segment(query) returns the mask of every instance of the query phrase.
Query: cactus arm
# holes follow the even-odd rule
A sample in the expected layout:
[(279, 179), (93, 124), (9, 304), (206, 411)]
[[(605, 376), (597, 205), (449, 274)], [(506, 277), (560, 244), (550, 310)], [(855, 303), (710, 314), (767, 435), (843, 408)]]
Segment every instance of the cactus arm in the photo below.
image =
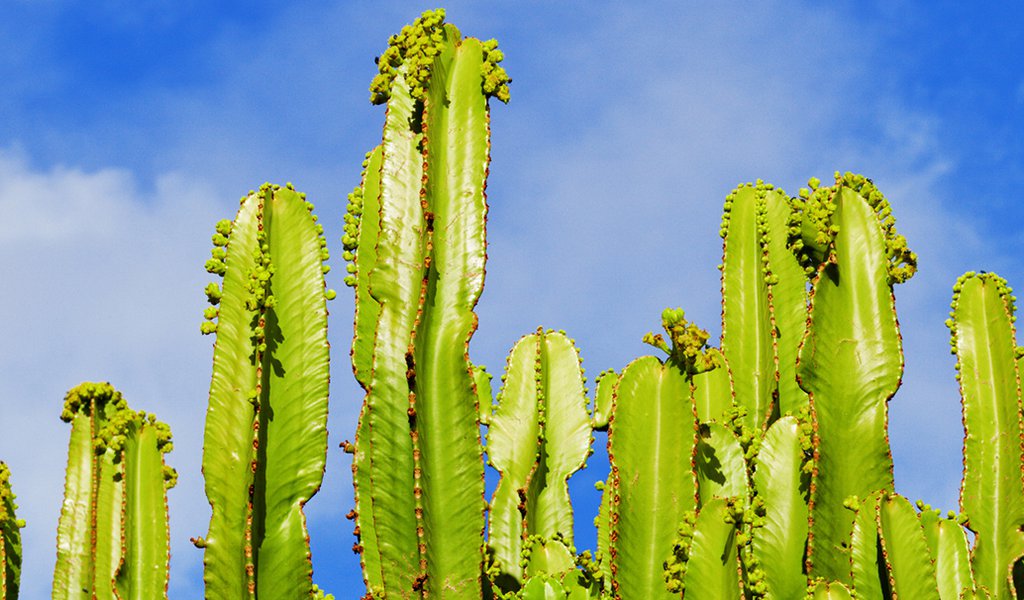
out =
[(882, 492), (878, 491), (861, 500), (851, 499), (846, 508), (854, 512), (854, 519), (850, 541), (850, 580), (856, 593), (857, 600), (881, 600), (891, 597), (891, 586), (882, 555), (877, 523), (878, 507), (881, 500)]
[(93, 595), (96, 600), (113, 600), (115, 596), (115, 577), (122, 558), (123, 530), (126, 509), (124, 475), (119, 453), (108, 449), (98, 456), (96, 462), (98, 468), (97, 472), (93, 524)]
[(254, 408), (247, 396), (256, 388), (256, 366), (251, 358), (254, 352), (251, 325), (254, 313), (246, 307), (248, 274), (254, 251), (258, 250), (256, 237), (258, 214), (256, 202), (246, 197), (241, 204), (232, 228), (226, 256), (222, 295), (220, 299), (209, 401), (204, 434), (203, 467), (206, 494), (212, 510), (204, 557), (204, 578), (207, 598), (232, 599), (246, 597), (254, 582), (246, 567), (246, 547), (250, 556), (253, 550), (246, 543), (245, 532), (250, 529), (251, 517), (248, 513), (251, 474)]
[[(540, 340), (538, 335), (529, 335), (520, 339), (509, 354), (502, 390), (487, 435), (488, 457), (500, 475), (491, 504), (489, 523), (489, 544), (503, 573), (522, 583), (522, 569), (519, 563), (523, 539), (523, 516), (520, 506), (541, 446), (541, 432), (538, 420), (538, 384), (536, 380), (540, 358)], [(500, 579), (496, 582), (504, 588), (508, 586)]]
[(1022, 476), (1020, 380), (1015, 356), (1014, 307), (1010, 291), (997, 275), (968, 273), (957, 282), (954, 294), (952, 317), (950, 321), (953, 348), (957, 356), (965, 429), (964, 454), (964, 474), (960, 497), (961, 508), (968, 516), (968, 526), (977, 534), (971, 561), (977, 582), (994, 591), (994, 598), (1014, 598), (1009, 579), (1012, 562), (1024, 551), (1024, 534), (1019, 530), (1024, 521), (1024, 495)]
[(759, 560), (772, 598), (797, 598), (807, 588), (807, 580), (803, 572), (803, 565), (808, 525), (807, 495), (809, 491), (809, 477), (803, 471), (806, 456), (800, 438), (810, 433), (801, 431), (801, 424), (793, 416), (786, 416), (773, 423), (766, 433), (757, 456), (753, 480), (756, 495), (763, 501), (765, 510), (764, 525), (755, 529), (752, 544), (754, 554)]
[(125, 513), (123, 552), (124, 559), (116, 576), (116, 587), (119, 600), (146, 600), (166, 597), (169, 573), (169, 527), (166, 497), (167, 488), (174, 483), (167, 479), (170, 474), (164, 464), (163, 456), (170, 446), (169, 431), (166, 426), (140, 415), (131, 424), (123, 446)]
[(593, 409), (592, 426), (594, 430), (601, 431), (607, 430), (611, 409), (613, 391), (618, 378), (614, 370), (609, 369), (599, 374), (596, 378), (593, 405)]
[(0, 600), (15, 600), (18, 596), (20, 584), (21, 560), (22, 551), (20, 530), (25, 524), (16, 517), (17, 506), (14, 502), (16, 498), (12, 490), (10, 482), (10, 472), (6, 463), (0, 461)]
[(266, 311), (266, 352), (263, 356), (261, 395), (259, 399), (259, 446), (257, 454), (260, 469), (255, 475), (253, 544), (258, 550), (256, 565), (258, 596), (281, 598), (299, 597), (311, 591), (312, 567), (303, 506), (319, 490), (326, 462), (329, 353), (321, 232), (313, 218), (310, 205), (294, 188), (265, 188), (263, 225), (274, 273), (269, 290), (275, 301)]
[(716, 498), (703, 506), (697, 517), (689, 550), (689, 559), (684, 578), (685, 597), (689, 600), (739, 600), (744, 597), (739, 577), (740, 565), (737, 542), (737, 525), (729, 519), (732, 507), (730, 499)]
[(846, 586), (838, 582), (827, 582), (823, 580), (819, 580), (814, 585), (809, 596), (810, 600), (853, 600), (854, 596)]
[(901, 341), (895, 314), (886, 243), (879, 220), (871, 205), (853, 186), (850, 179), (843, 179), (831, 190), (836, 207), (832, 220), (838, 227), (832, 252), (835, 261), (821, 265), (814, 280), (807, 330), (799, 354), (798, 374), (803, 388), (810, 393), (816, 428), (817, 460), (811, 499), (811, 527), (809, 557), (812, 575), (845, 582), (850, 564), (842, 544), (849, 539), (854, 517), (842, 504), (851, 495), (865, 496), (876, 489), (893, 490), (892, 460), (887, 437), (887, 402), (899, 385), (903, 365)]
[(491, 383), (493, 377), (486, 369), (485, 365), (472, 365), (472, 373), (479, 409), (479, 416), (481, 424), (490, 425), (491, 416), (494, 409), (494, 401)]
[[(372, 503), (372, 510), (359, 509), (356, 523), (363, 536), (375, 533), (378, 541), (373, 545), (364, 543), (364, 552), (373, 547), (378, 547), (382, 583), (390, 593), (408, 598), (421, 567), (417, 536), (416, 504), (413, 495), (413, 449), (408, 412), (410, 405), (407, 356), (417, 311), (426, 254), (426, 226), (419, 195), (422, 176), (421, 135), (408, 126), (414, 116), (414, 102), (400, 74), (391, 92), (383, 132), (377, 260), (369, 276), (369, 290), (381, 306), (377, 326), (371, 383), (366, 398), (360, 427), (359, 446), (366, 454), (366, 476), (355, 479), (357, 494)], [(363, 220), (373, 216), (364, 212)]]
[(380, 302), (372, 296), (370, 288), (370, 275), (376, 264), (377, 254), (377, 240), (380, 233), (380, 203), (383, 145), (378, 145), (367, 155), (361, 185), (351, 193), (347, 207), (345, 233), (343, 240), (347, 259), (352, 258), (348, 269), (355, 272), (346, 277), (346, 282), (355, 288), (355, 306), (354, 329), (351, 357), (354, 375), (365, 390), (369, 387), (373, 362), (377, 325), (381, 310)]
[(368, 592), (383, 591), (384, 585), (381, 560), (382, 556), (375, 527), (372, 480), (366, 444), (362, 443), (366, 437), (367, 423), (367, 407), (365, 403), (361, 409), (356, 432), (356, 440), (352, 449), (353, 453), (352, 471), (355, 507), (347, 516), (352, 519), (357, 519), (357, 525), (354, 531), (357, 540), (353, 547), (353, 551), (359, 554), (364, 581)]
[(596, 557), (599, 565), (604, 575), (605, 588), (606, 592), (610, 586), (610, 539), (611, 525), (610, 521), (612, 490), (612, 477), (610, 473), (608, 478), (595, 484), (596, 488), (601, 491), (601, 499), (598, 509), (598, 513), (594, 520), (597, 540), (597, 553)]
[(559, 535), (565, 544), (573, 546), (573, 514), (567, 482), (571, 475), (583, 468), (590, 451), (592, 437), (580, 359), (573, 342), (563, 333), (549, 331), (541, 337), (540, 353), (544, 409), (542, 463), (543, 484), (538, 491), (534, 507), (528, 518), (532, 517), (532, 524), (528, 524), (529, 532), (548, 538)]
[(901, 496), (893, 494), (881, 500), (878, 506), (878, 524), (883, 556), (889, 571), (889, 576), (894, 598), (930, 600), (939, 600), (940, 596), (937, 588), (935, 566), (931, 558), (923, 530), (917, 514), (907, 499)]
[(696, 508), (696, 485), (692, 469), (696, 432), (689, 377), (675, 365), (661, 363), (656, 357), (646, 356), (633, 361), (622, 373), (616, 387), (608, 436), (608, 451), (612, 468), (611, 482), (605, 494), (610, 494), (610, 514), (609, 553), (614, 593), (624, 598), (654, 598), (671, 597), (664, 584), (661, 566), (671, 551), (674, 534), (685, 513)]
[(748, 497), (748, 488), (747, 470), (743, 449), (738, 438), (730, 429), (718, 423), (700, 424), (694, 462), (700, 505), (707, 505), (713, 498)]
[(484, 474), (477, 405), (467, 347), (478, 322), (474, 308), (482, 290), (486, 256), (485, 241), (486, 200), (484, 191), (489, 157), (489, 131), (487, 101), (480, 83), (484, 52), (479, 41), (470, 38), (459, 43), (458, 31), (448, 24), (443, 31), (446, 41), (434, 61), (424, 106), (424, 196), (432, 218), (428, 218), (428, 239), (433, 251), (414, 343), (415, 385), (415, 428), (420, 454), (424, 536), (427, 568), (424, 590), (429, 596), (445, 590), (454, 597), (479, 597), (482, 589), (483, 535), (485, 525)]
[(695, 405), (699, 422), (704, 423), (711, 421), (725, 422), (734, 402), (732, 377), (729, 365), (724, 355), (711, 348), (709, 352), (717, 354), (717, 360), (721, 363), (720, 367), (694, 375), (693, 380)]
[(69, 446), (64, 497), (58, 526), (57, 543), (57, 556), (53, 584), (53, 598), (69, 598), (83, 589), (91, 591), (92, 556), (90, 550), (90, 530), (94, 463), (92, 447), (92, 420), (89, 415), (77, 414), (71, 422), (72, 429)]
[(768, 234), (764, 245), (770, 271), (769, 290), (774, 328), (778, 381), (778, 410), (781, 415), (796, 414), (808, 404), (807, 393), (800, 388), (796, 375), (796, 367), (799, 348), (804, 332), (807, 316), (807, 282), (796, 256), (788, 249), (786, 230), (791, 211), (788, 199), (781, 189), (776, 188), (768, 191), (765, 196), (766, 209), (764, 215)]
[(777, 388), (776, 360), (774, 347), (772, 309), (768, 292), (766, 252), (762, 243), (765, 207), (764, 196), (766, 191), (760, 182), (757, 187), (748, 184), (739, 187), (727, 197), (722, 225), (723, 249), (722, 276), (722, 326), (721, 347), (734, 371), (744, 375), (733, 382), (736, 400), (746, 409), (744, 424), (751, 430), (759, 430), (765, 426), (772, 411), (773, 396)]
[(935, 560), (936, 577), (941, 600), (957, 600), (963, 592), (975, 592), (973, 577), (970, 565), (970, 551), (967, 537), (961, 525), (954, 520), (948, 519), (940, 519), (935, 524), (935, 546), (931, 554)]

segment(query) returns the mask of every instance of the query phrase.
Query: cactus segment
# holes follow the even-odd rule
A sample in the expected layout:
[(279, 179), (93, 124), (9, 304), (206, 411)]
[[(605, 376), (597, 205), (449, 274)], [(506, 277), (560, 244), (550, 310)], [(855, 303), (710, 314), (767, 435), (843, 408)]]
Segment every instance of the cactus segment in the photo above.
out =
[(371, 271), (376, 267), (377, 251), (377, 240), (380, 233), (380, 192), (381, 188), (382, 144), (378, 146), (367, 155), (361, 184), (349, 196), (345, 219), (345, 234), (342, 239), (346, 258), (352, 257), (348, 269), (353, 272), (346, 277), (346, 283), (355, 288), (355, 302), (354, 333), (351, 354), (354, 375), (364, 389), (368, 389), (370, 382), (376, 331), (381, 309), (378, 300), (374, 298), (369, 288)]
[(809, 431), (801, 431), (805, 426), (792, 416), (786, 416), (773, 423), (766, 433), (756, 458), (753, 482), (756, 495), (763, 501), (765, 512), (763, 526), (755, 530), (751, 549), (763, 569), (770, 598), (798, 598), (808, 585), (803, 571), (805, 549), (808, 530), (808, 501), (810, 477), (804, 466), (808, 465), (809, 439), (804, 447), (803, 438), (809, 438)]
[(618, 378), (617, 374), (611, 368), (599, 374), (596, 379), (593, 405), (592, 426), (595, 431), (606, 431), (608, 426), (608, 422), (611, 412), (613, 391)]
[(123, 433), (124, 492), (125, 504), (123, 519), (123, 557), (116, 574), (117, 597), (121, 600), (147, 600), (166, 597), (169, 578), (169, 523), (165, 490), (174, 485), (175, 475), (164, 463), (163, 455), (171, 449), (170, 431), (168, 427), (150, 415), (133, 413), (133, 418), (127, 421)]
[(741, 566), (738, 549), (738, 533), (739, 521), (735, 513), (735, 505), (732, 499), (716, 498), (702, 507), (693, 526), (692, 539), (689, 543), (687, 566), (685, 570), (683, 589), (686, 600), (741, 600), (744, 596), (740, 578)]
[(610, 494), (609, 562), (612, 575), (613, 593), (623, 598), (667, 598), (673, 596), (665, 588), (661, 567), (671, 550), (676, 529), (686, 513), (696, 508), (696, 483), (692, 467), (696, 438), (696, 419), (688, 375), (673, 362), (664, 364), (653, 356), (636, 359), (626, 367), (616, 385), (608, 437), (608, 451), (612, 473), (606, 494)]
[(726, 422), (733, 409), (734, 402), (733, 385), (731, 370), (724, 354), (713, 348), (707, 351), (715, 356), (715, 361), (720, 363), (720, 367), (694, 375), (692, 381), (694, 389), (694, 398), (698, 421), (703, 424), (711, 421)]
[(702, 423), (699, 427), (694, 462), (700, 506), (704, 506), (714, 498), (748, 497), (749, 489), (744, 451), (738, 438), (730, 429), (718, 423)]
[(86, 590), (90, 596), (112, 597), (112, 586), (117, 563), (113, 553), (120, 551), (121, 484), (114, 481), (113, 451), (96, 452), (93, 444), (100, 430), (120, 412), (128, 410), (123, 397), (107, 383), (83, 383), (67, 392), (61, 419), (71, 424), (72, 429), (70, 438), (64, 500), (58, 525), (57, 554), (53, 584), (54, 598), (74, 597)]
[(956, 515), (950, 514), (948, 518), (941, 518), (938, 512), (920, 502), (918, 506), (922, 509), (919, 518), (924, 531), (930, 554), (934, 561), (937, 586), (941, 600), (958, 600), (962, 594), (971, 594), (976, 591), (970, 564), (970, 546), (964, 529)]
[(812, 484), (809, 559), (812, 576), (846, 582), (850, 567), (844, 545), (850, 538), (854, 515), (842, 507), (846, 498), (854, 495), (864, 497), (876, 490), (893, 490), (892, 460), (887, 437), (887, 403), (899, 386), (903, 365), (901, 338), (896, 317), (885, 234), (872, 205), (844, 178), (828, 191), (835, 207), (829, 221), (837, 230), (830, 246), (829, 262), (821, 263), (814, 280), (807, 329), (800, 350), (797, 371), (802, 386), (810, 395), (815, 427), (816, 463)]
[(64, 505), (58, 527), (58, 554), (53, 587), (54, 598), (79, 598), (84, 590), (90, 597), (100, 599), (139, 599), (166, 598), (168, 581), (169, 533), (165, 491), (174, 485), (176, 473), (164, 464), (163, 455), (171, 449), (170, 429), (152, 416), (130, 410), (121, 395), (108, 383), (83, 383), (68, 392), (61, 418), (72, 425)]
[(203, 467), (212, 514), (206, 543), (204, 579), (208, 598), (297, 597), (309, 594), (312, 587), (308, 539), (302, 507), (319, 488), (325, 464), (329, 348), (326, 337), (326, 303), (324, 289), (324, 240), (306, 197), (290, 187), (265, 185), (243, 199), (232, 228), (227, 252), (204, 442)]
[[(369, 275), (368, 287), (374, 300), (381, 304), (373, 343), (373, 371), (360, 421), (356, 455), (359, 465), (354, 482), (359, 503), (356, 525), (361, 534), (364, 568), (380, 564), (380, 586), (399, 597), (411, 597), (416, 579), (422, 570), (414, 493), (414, 457), (409, 418), (411, 396), (408, 355), (417, 313), (426, 260), (426, 224), (419, 192), (423, 175), (420, 148), (422, 135), (408, 126), (414, 119), (413, 101), (400, 75), (389, 100), (383, 131), (377, 260)], [(365, 556), (374, 547), (381, 553), (378, 559)], [(371, 585), (377, 577), (364, 570), (364, 577)], [(377, 540), (369, 543), (365, 536), (376, 534)], [(359, 459), (365, 451), (365, 464)]]
[[(597, 515), (594, 520), (597, 540), (597, 549), (596, 560), (602, 572), (606, 574), (610, 574), (610, 543), (611, 525), (610, 521), (612, 492), (612, 475), (609, 474), (608, 480), (597, 482), (594, 487), (602, 493)], [(605, 584), (605, 591), (610, 591), (611, 578), (606, 576), (604, 580)]]
[(482, 594), (483, 551), (485, 520), (483, 447), (480, 439), (478, 409), (468, 353), (469, 341), (478, 324), (474, 308), (482, 291), (486, 256), (485, 227), (486, 211), (485, 185), (489, 159), (489, 126), (487, 100), (480, 88), (482, 52), (478, 39), (461, 40), (455, 27), (445, 26), (445, 44), (434, 63), (423, 111), (424, 197), (426, 201), (428, 246), (432, 250), (413, 342), (414, 386), (414, 435), (420, 455), (423, 541), (427, 568), (424, 592), (428, 595), (445, 593), (474, 599)]
[(767, 242), (784, 234), (778, 226), (769, 228), (767, 197), (782, 193), (771, 186), (760, 183), (740, 186), (726, 197), (721, 233), (724, 240), (721, 284), (722, 292), (722, 328), (721, 347), (735, 372), (744, 374), (733, 382), (736, 401), (746, 409), (744, 425), (752, 431), (766, 427), (774, 405), (779, 379), (775, 334), (776, 327), (770, 287), (774, 282)]
[(964, 439), (964, 473), (960, 497), (961, 510), (968, 515), (968, 527), (976, 533), (972, 564), (977, 583), (986, 587), (999, 599), (1016, 597), (1010, 577), (1013, 563), (1024, 551), (1024, 490), (1022, 480), (1021, 393), (1014, 325), (1014, 300), (1005, 281), (993, 273), (967, 273), (959, 279), (954, 287), (951, 318), (947, 323), (951, 330), (953, 351), (957, 356), (957, 369), (963, 403)]
[(881, 500), (878, 506), (878, 517), (879, 537), (882, 547), (882, 556), (888, 571), (893, 598), (909, 598), (925, 600), (939, 600), (940, 596), (937, 588), (935, 566), (931, 559), (923, 531), (917, 514), (907, 499), (901, 496), (893, 494)]
[(558, 536), (568, 544), (572, 544), (573, 514), (567, 487), (567, 479), (583, 466), (590, 450), (591, 432), (579, 356), (571, 340), (559, 332), (540, 330), (518, 341), (510, 354), (501, 394), (488, 431), (488, 453), (491, 463), (501, 475), (491, 503), (488, 545), (500, 570), (495, 582), (505, 590), (517, 588), (524, 580), (519, 558), (524, 540), (533, 534), (548, 539)]
[(838, 582), (827, 582), (823, 580), (818, 580), (808, 591), (808, 600), (854, 600), (854, 597), (849, 588)]
[(15, 502), (16, 497), (12, 490), (10, 482), (10, 471), (6, 463), (0, 461), (0, 571), (0, 600), (15, 600), (18, 596), (20, 580), (22, 553), (20, 529), (26, 524), (16, 516), (17, 506)]

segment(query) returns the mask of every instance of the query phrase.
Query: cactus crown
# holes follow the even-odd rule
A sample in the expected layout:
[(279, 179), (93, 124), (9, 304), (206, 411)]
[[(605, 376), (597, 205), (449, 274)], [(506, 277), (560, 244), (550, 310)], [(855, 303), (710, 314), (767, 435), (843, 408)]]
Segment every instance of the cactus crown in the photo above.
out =
[(24, 527), (24, 521), (15, 518), (14, 510), (18, 508), (14, 501), (17, 497), (13, 492), (10, 483), (10, 471), (6, 463), (0, 461), (0, 529), (6, 529), (11, 522), (18, 528)]
[(118, 413), (128, 409), (127, 404), (120, 392), (116, 391), (111, 384), (104, 382), (83, 382), (67, 392), (62, 412), (60, 417), (64, 422), (69, 422), (78, 414), (92, 415), (95, 409), (101, 409), (110, 404)]
[[(391, 87), (400, 70), (404, 66), (404, 74), (410, 87), (410, 95), (421, 102), (425, 97), (434, 60), (441, 52), (441, 46), (446, 40), (445, 11), (440, 9), (426, 11), (410, 25), (406, 25), (400, 32), (390, 37), (388, 47), (382, 55), (377, 58), (378, 73), (370, 83), (370, 103), (375, 104), (385, 104), (391, 96)], [(495, 97), (505, 103), (510, 99), (508, 85), (511, 81), (503, 67), (499, 66), (505, 56), (497, 47), (497, 41), (492, 39), (482, 43), (484, 61), (481, 70), (483, 91), (487, 97)], [(456, 35), (458, 30), (448, 25)]]
[(798, 196), (791, 199), (792, 210), (788, 243), (809, 276), (813, 277), (819, 265), (828, 262), (839, 227), (832, 218), (836, 208), (836, 195), (843, 186), (851, 189), (867, 201), (876, 215), (883, 233), (888, 261), (889, 285), (903, 283), (913, 276), (917, 268), (917, 255), (909, 249), (905, 238), (895, 230), (895, 220), (889, 203), (871, 180), (861, 175), (848, 172), (842, 174), (837, 171), (834, 175), (835, 183), (832, 187), (822, 188), (819, 179), (813, 178), (808, 181), (809, 188), (801, 189)]
[[(978, 278), (993, 283), (998, 294), (1003, 300), (1010, 318), (1011, 323), (1016, 321), (1015, 310), (1016, 298), (1013, 294), (1013, 290), (1004, 278), (994, 273), (969, 271), (960, 276), (954, 284), (949, 316), (945, 323), (951, 334), (950, 345), (952, 354), (957, 354), (957, 329), (953, 319), (959, 302), (962, 288), (966, 281), (973, 278)], [(1017, 347), (1016, 354), (1018, 358), (1024, 355), (1024, 347)], [(959, 372), (959, 362), (956, 367)]]

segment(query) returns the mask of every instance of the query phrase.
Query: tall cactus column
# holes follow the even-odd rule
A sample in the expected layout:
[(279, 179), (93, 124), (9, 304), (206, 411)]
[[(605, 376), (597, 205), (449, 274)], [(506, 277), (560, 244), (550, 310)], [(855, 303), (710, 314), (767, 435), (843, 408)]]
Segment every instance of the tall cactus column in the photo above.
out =
[(803, 190), (795, 211), (792, 232), (793, 246), (814, 278), (807, 330), (800, 349), (797, 374), (803, 387), (810, 395), (815, 432), (816, 467), (812, 476), (811, 515), (808, 556), (811, 576), (849, 582), (849, 553), (847, 549), (853, 526), (853, 514), (842, 506), (848, 496), (864, 497), (877, 490), (893, 490), (892, 460), (887, 437), (887, 403), (899, 385), (903, 368), (902, 347), (894, 306), (893, 285), (909, 278), (915, 270), (916, 258), (907, 248), (904, 238), (896, 234), (889, 204), (870, 181), (861, 176), (836, 174), (836, 184), (829, 188)]
[(1014, 326), (1014, 297), (1005, 280), (992, 273), (977, 274), (972, 272), (961, 277), (955, 285), (951, 317), (947, 323), (952, 333), (952, 350), (957, 356), (958, 378), (963, 401), (964, 443), (964, 473), (960, 496), (961, 508), (968, 516), (968, 527), (976, 533), (972, 564), (977, 583), (986, 586), (997, 599), (1012, 599), (1024, 592), (1010, 575), (1014, 562), (1024, 554), (1024, 464), (1021, 413), (1021, 387), (1018, 359), (1022, 350), (1016, 346)]
[[(489, 157), (488, 96), (507, 100), (507, 77), (497, 64), (502, 58), (494, 43), (462, 38), (457, 29), (443, 23), (444, 11), (429, 11), (390, 40), (389, 48), (378, 61), (381, 72), (371, 86), (372, 102), (388, 104), (380, 160), (372, 153), (363, 183), (351, 211), (345, 240), (358, 304), (352, 365), (367, 392), (356, 444), (355, 476), (358, 529), (366, 582), (371, 592), (397, 598), (433, 595), (456, 598), (479, 598), (483, 593), (484, 485), (476, 388), (467, 348), (477, 323), (474, 308), (482, 290), (485, 259), (485, 186)], [(367, 315), (377, 314), (376, 327), (369, 326)]]
[(203, 468), (212, 515), (207, 539), (196, 542), (205, 548), (206, 597), (222, 600), (241, 598), (296, 598), (309, 596), (312, 586), (308, 536), (302, 507), (320, 487), (325, 464), (327, 439), (328, 357), (324, 279), (325, 242), (310, 203), (290, 186), (265, 185), (243, 198), (234, 222), (219, 222), (208, 270), (223, 277), (223, 288), (211, 283), (206, 292), (212, 304), (202, 331), (217, 333), (204, 441)]
[(168, 580), (169, 538), (166, 492), (177, 481), (174, 471), (164, 465), (163, 455), (171, 449), (169, 428), (149, 415), (130, 410), (121, 394), (107, 383), (83, 383), (68, 392), (61, 418), (72, 425), (63, 507), (58, 526), (57, 545), (58, 549), (53, 584), (53, 598), (82, 598), (84, 593), (95, 599), (141, 600), (166, 597)]

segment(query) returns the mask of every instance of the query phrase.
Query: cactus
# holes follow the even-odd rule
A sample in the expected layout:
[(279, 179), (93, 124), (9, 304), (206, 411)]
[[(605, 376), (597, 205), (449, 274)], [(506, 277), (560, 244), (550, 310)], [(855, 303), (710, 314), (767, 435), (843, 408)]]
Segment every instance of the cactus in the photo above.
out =
[(722, 328), (721, 347), (733, 372), (742, 376), (733, 378), (735, 398), (744, 411), (744, 425), (750, 430), (765, 429), (774, 415), (794, 413), (807, 403), (806, 394), (797, 386), (794, 374), (797, 348), (803, 331), (806, 312), (805, 284), (796, 259), (786, 246), (790, 210), (786, 194), (775, 186), (760, 181), (740, 186), (726, 197), (720, 233), (723, 239), (722, 287)]
[(6, 463), (0, 461), (0, 570), (0, 600), (12, 600), (17, 598), (19, 589), (21, 568), (21, 540), (20, 529), (25, 526), (25, 522), (17, 518), (15, 513), (17, 506), (14, 501), (16, 497), (12, 490), (10, 482), (10, 472)]
[(811, 575), (848, 582), (848, 560), (843, 546), (852, 533), (853, 517), (841, 504), (850, 495), (866, 496), (877, 490), (893, 490), (892, 460), (887, 437), (887, 402), (895, 393), (903, 373), (902, 345), (894, 308), (893, 284), (906, 280), (913, 272), (917, 257), (907, 250), (904, 238), (896, 234), (889, 204), (869, 180), (861, 176), (837, 173), (834, 187), (822, 188), (812, 181), (813, 194), (804, 189), (795, 207), (791, 241), (813, 279), (807, 330), (800, 348), (797, 373), (802, 387), (809, 393), (814, 418), (816, 468), (813, 475), (808, 559)]
[(663, 325), (670, 338), (671, 345), (660, 335), (648, 334), (644, 340), (669, 354), (665, 362), (653, 356), (636, 359), (624, 369), (615, 386), (608, 435), (608, 452), (611, 465), (611, 476), (605, 493), (609, 503), (609, 561), (613, 592), (616, 597), (654, 598), (670, 596), (663, 583), (661, 566), (671, 550), (673, 532), (686, 513), (697, 506), (697, 479), (692, 465), (696, 440), (696, 417), (691, 376), (715, 367), (715, 358), (704, 348), (709, 335), (686, 321), (682, 309), (668, 309), (662, 314)]
[(971, 563), (979, 584), (987, 587), (997, 599), (1014, 598), (1024, 592), (1013, 577), (1013, 565), (1024, 553), (1024, 476), (1024, 440), (1021, 433), (1021, 387), (1018, 361), (1023, 352), (1016, 346), (1014, 326), (1014, 300), (1011, 290), (1003, 279), (994, 274), (969, 272), (960, 278), (954, 286), (951, 317), (947, 322), (950, 329), (952, 350), (957, 356), (957, 374), (963, 402), (964, 442), (964, 471), (960, 499), (961, 508), (968, 516), (967, 526), (977, 533)]
[(169, 539), (166, 492), (176, 481), (176, 473), (164, 464), (162, 455), (171, 450), (170, 429), (150, 415), (131, 410), (119, 392), (107, 383), (84, 383), (68, 391), (61, 419), (72, 424), (64, 502), (58, 526), (58, 550), (53, 587), (53, 598), (80, 598), (83, 591), (94, 598), (148, 599), (166, 597), (168, 581)]
[(533, 535), (549, 539), (559, 535), (566, 544), (572, 545), (573, 515), (567, 484), (568, 478), (584, 466), (591, 445), (591, 420), (586, 408), (586, 393), (578, 354), (571, 340), (564, 333), (540, 330), (519, 340), (510, 353), (502, 390), (488, 428), (487, 449), (490, 462), (501, 475), (490, 506), (488, 546), (499, 573), (494, 578), (497, 585), (506, 592), (518, 588), (524, 580), (523, 570), (519, 563), (524, 541)]
[(319, 488), (325, 464), (327, 436), (328, 352), (324, 280), (326, 251), (321, 228), (304, 196), (291, 187), (266, 185), (242, 198), (236, 219), (218, 223), (208, 272), (224, 276), (222, 289), (213, 283), (207, 289), (216, 323), (205, 322), (204, 331), (216, 331), (211, 387), (204, 440), (203, 471), (212, 512), (208, 537), (195, 540), (204, 550), (206, 598), (284, 598), (308, 596), (312, 588), (308, 537), (302, 507)]
[[(367, 172), (346, 236), (346, 250), (351, 254), (358, 315), (379, 311), (373, 334), (357, 320), (353, 364), (367, 393), (355, 449), (358, 459), (354, 480), (360, 505), (356, 515), (365, 579), (371, 592), (400, 598), (445, 591), (456, 597), (479, 597), (482, 593), (484, 509), (482, 448), (474, 370), (466, 353), (476, 322), (474, 307), (482, 289), (484, 269), (485, 184), (489, 157), (488, 96), (508, 101), (507, 76), (498, 64), (503, 58), (495, 43), (463, 38), (440, 11), (429, 11), (389, 40), (389, 48), (378, 60), (380, 72), (371, 85), (371, 102), (387, 104), (379, 171)], [(364, 349), (371, 349), (373, 367), (368, 376), (360, 361), (367, 355)], [(366, 535), (375, 535), (377, 541), (363, 542)], [(374, 547), (378, 556), (366, 555)]]

